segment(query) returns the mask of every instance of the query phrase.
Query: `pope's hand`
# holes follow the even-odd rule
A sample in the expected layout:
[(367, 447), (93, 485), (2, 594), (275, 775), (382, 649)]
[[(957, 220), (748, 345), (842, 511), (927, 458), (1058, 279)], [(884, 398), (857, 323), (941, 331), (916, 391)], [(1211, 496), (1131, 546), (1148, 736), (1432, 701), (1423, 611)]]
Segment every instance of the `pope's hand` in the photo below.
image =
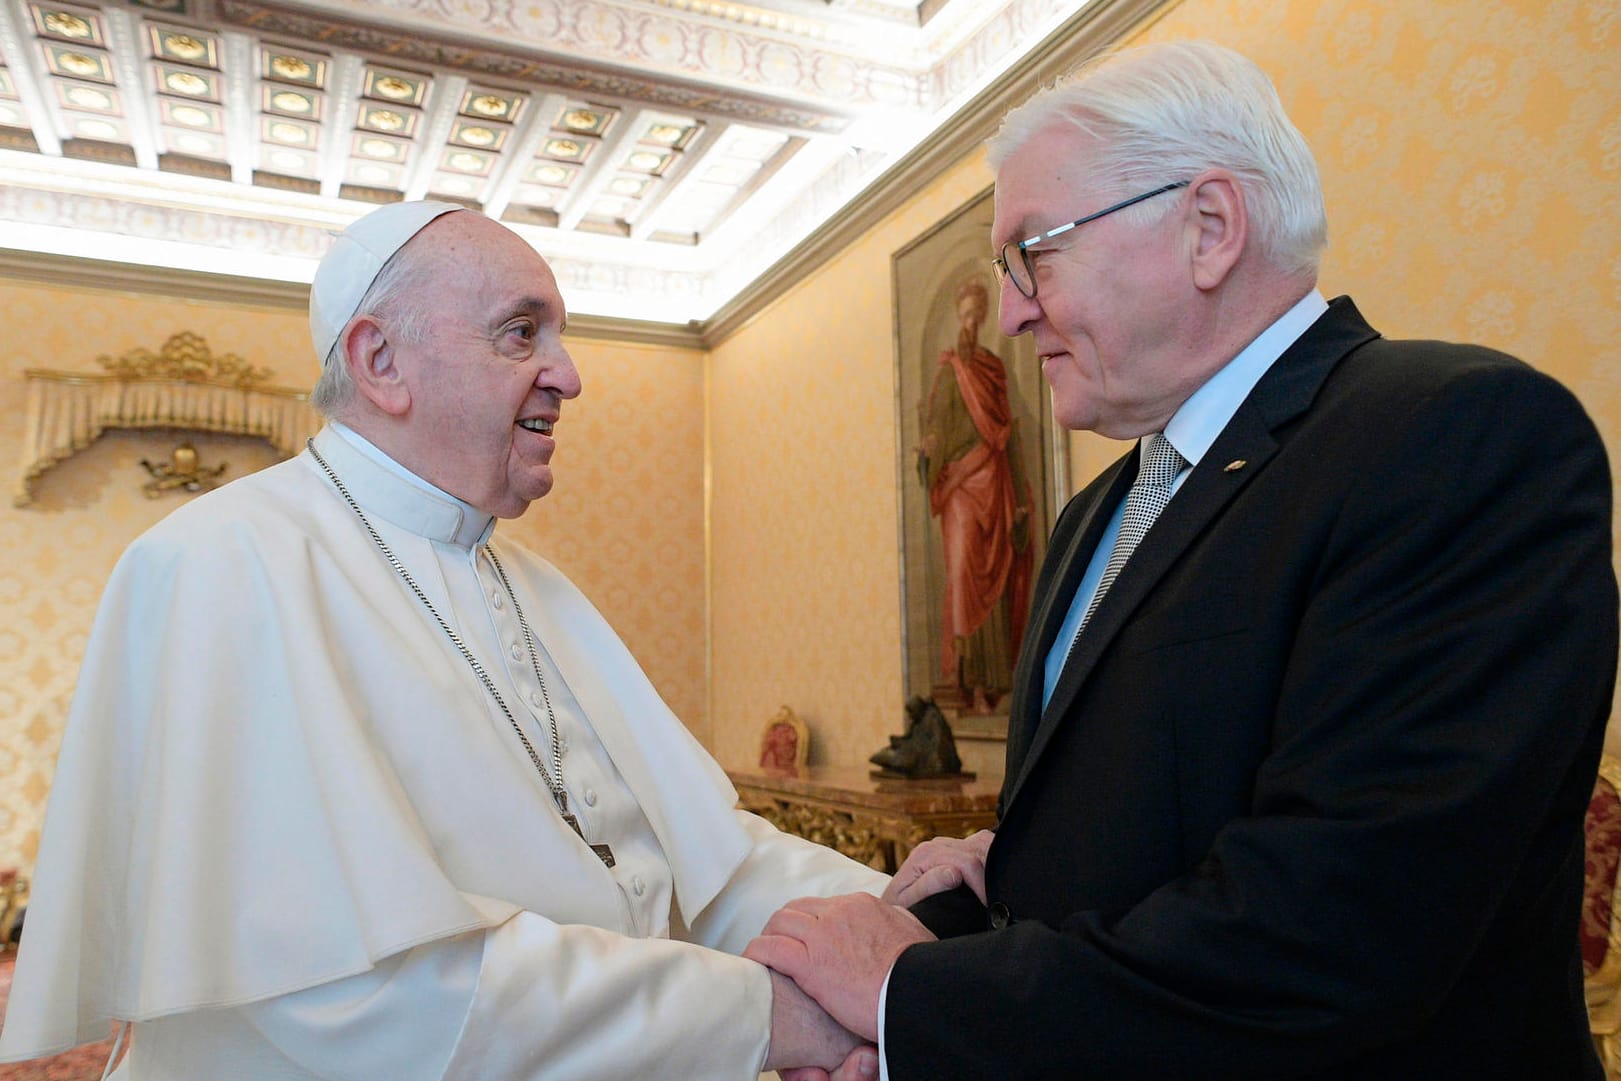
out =
[(995, 834), (988, 830), (982, 830), (965, 839), (942, 837), (923, 842), (912, 851), (882, 895), (884, 901), (901, 906), (909, 906), (926, 897), (967, 884), (983, 904), (986, 900), (985, 867), (987, 855)]
[(863, 1044), (850, 1054), (842, 1065), (830, 1073), (815, 1067), (808, 1067), (778, 1071), (781, 1081), (876, 1081), (880, 1074), (876, 1048)]
[(879, 993), (897, 957), (910, 945), (934, 940), (934, 936), (909, 912), (865, 893), (829, 898), (802, 898), (788, 903), (769, 919), (762, 934), (745, 948), (744, 955), (790, 977), (846, 1029), (869, 1042), (877, 1043)]
[[(840, 1069), (863, 1046), (863, 1042), (841, 1026), (789, 978), (780, 972), (772, 971), (771, 978), (773, 996), (771, 1037), (765, 1070), (780, 1070), (801, 1067), (811, 1068), (798, 1072), (803, 1081), (824, 1081), (829, 1070)], [(840, 1074), (852, 1077), (856, 1074)]]

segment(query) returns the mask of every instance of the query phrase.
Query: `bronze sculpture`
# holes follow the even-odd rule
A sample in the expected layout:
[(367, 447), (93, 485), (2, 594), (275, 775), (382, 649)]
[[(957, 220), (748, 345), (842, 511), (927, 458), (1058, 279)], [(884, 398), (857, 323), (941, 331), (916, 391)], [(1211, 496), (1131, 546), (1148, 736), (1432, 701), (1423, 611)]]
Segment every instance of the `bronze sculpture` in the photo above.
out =
[(965, 776), (949, 724), (933, 699), (915, 695), (906, 704), (907, 725), (904, 735), (889, 737), (889, 745), (870, 756), (868, 760), (882, 768), (874, 773), (875, 777), (899, 777), (915, 779)]

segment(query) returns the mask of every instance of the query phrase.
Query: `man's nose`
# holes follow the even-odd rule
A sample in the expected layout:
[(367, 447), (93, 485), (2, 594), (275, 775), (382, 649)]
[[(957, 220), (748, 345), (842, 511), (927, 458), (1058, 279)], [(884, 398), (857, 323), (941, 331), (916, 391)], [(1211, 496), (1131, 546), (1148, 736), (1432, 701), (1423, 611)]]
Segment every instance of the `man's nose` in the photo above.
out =
[(1029, 331), (1031, 325), (1041, 314), (1041, 307), (1034, 298), (1027, 297), (1004, 275), (1000, 280), (999, 305), (999, 327), (1004, 336), (1012, 338)]
[(574, 399), (581, 393), (582, 385), (580, 375), (567, 349), (559, 346), (555, 359), (543, 366), (537, 377), (537, 386), (554, 393), (561, 399)]

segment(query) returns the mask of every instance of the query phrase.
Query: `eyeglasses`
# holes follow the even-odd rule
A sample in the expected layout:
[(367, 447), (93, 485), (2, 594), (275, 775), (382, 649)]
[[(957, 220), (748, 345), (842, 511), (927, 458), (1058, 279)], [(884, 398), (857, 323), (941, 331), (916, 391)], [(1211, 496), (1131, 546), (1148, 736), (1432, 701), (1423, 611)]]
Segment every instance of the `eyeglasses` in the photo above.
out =
[[(1009, 279), (1023, 296), (1034, 299), (1037, 290), (1033, 261), (1029, 250), (1031, 246), (1056, 237), (1079, 226), (1106, 216), (1161, 194), (1187, 186), (1190, 181), (1178, 181), (1127, 199), (1094, 213), (1027, 239), (1003, 244), (997, 257), (992, 261), (999, 278)], [(1012, 257), (1017, 252), (1017, 261)]]

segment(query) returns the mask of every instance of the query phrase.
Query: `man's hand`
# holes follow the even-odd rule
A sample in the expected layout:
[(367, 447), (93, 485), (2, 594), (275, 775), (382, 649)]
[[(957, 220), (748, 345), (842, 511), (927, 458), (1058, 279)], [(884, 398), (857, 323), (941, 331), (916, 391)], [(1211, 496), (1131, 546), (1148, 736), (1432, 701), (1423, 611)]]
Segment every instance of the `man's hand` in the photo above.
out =
[(898, 955), (910, 944), (933, 941), (935, 936), (906, 910), (864, 893), (830, 898), (803, 898), (790, 902), (771, 917), (763, 931), (744, 951), (744, 955), (792, 978), (840, 1024), (872, 1044), (877, 1042), (879, 992)]
[(830, 1074), (818, 1068), (808, 1067), (778, 1071), (781, 1081), (876, 1081), (880, 1074), (877, 1051), (874, 1047), (863, 1045), (852, 1052), (842, 1065)]
[(904, 907), (910, 906), (923, 898), (967, 884), (982, 903), (986, 902), (985, 861), (995, 834), (988, 830), (982, 830), (965, 839), (937, 838), (923, 842), (911, 852), (882, 895), (884, 901)]
[[(778, 971), (771, 971), (773, 997), (771, 1039), (765, 1066), (766, 1070), (788, 1070), (794, 1081), (828, 1081), (828, 1071), (834, 1071), (838, 1081), (854, 1081), (859, 1078), (860, 1052), (865, 1046), (861, 1040), (842, 1027), (788, 977)], [(872, 1056), (872, 1073), (863, 1076), (876, 1078), (876, 1059)], [(847, 1065), (858, 1071), (846, 1070)]]

